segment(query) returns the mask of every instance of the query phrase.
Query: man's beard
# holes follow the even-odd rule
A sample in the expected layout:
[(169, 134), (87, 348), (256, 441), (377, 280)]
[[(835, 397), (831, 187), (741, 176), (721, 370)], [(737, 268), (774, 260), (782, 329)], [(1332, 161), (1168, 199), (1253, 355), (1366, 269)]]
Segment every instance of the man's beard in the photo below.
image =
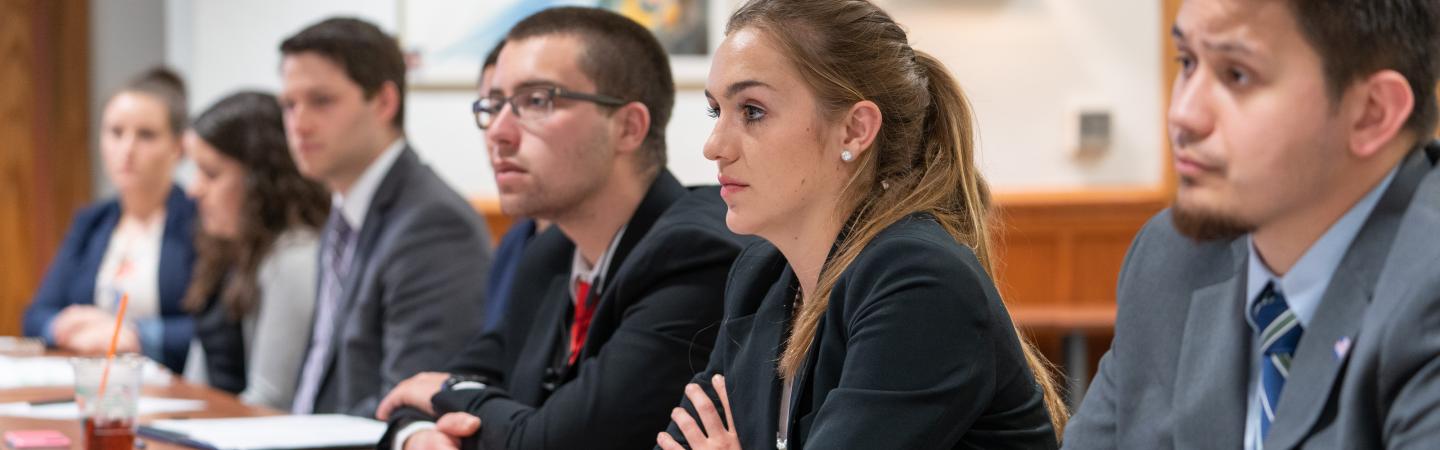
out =
[(1205, 242), (1221, 240), (1228, 241), (1241, 237), (1253, 231), (1257, 227), (1237, 218), (1213, 211), (1207, 211), (1200, 208), (1184, 207), (1177, 200), (1172, 208), (1171, 214), (1173, 225), (1179, 233), (1197, 242)]

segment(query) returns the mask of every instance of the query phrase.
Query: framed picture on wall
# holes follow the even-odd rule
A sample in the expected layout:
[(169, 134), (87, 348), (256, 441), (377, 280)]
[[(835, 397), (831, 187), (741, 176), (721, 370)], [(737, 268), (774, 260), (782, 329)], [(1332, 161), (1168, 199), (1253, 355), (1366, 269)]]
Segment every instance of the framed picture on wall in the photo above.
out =
[(400, 0), (398, 15), (400, 41), (410, 67), (409, 84), (415, 88), (471, 90), (475, 88), (480, 66), (486, 53), (520, 20), (544, 9), (559, 6), (583, 6), (607, 8), (630, 18), (650, 29), (669, 53), (677, 87), (697, 87), (703, 85), (708, 69), (711, 54), (723, 36), (723, 25), (732, 7), (731, 0), (493, 0), (462, 2), (450, 0)]

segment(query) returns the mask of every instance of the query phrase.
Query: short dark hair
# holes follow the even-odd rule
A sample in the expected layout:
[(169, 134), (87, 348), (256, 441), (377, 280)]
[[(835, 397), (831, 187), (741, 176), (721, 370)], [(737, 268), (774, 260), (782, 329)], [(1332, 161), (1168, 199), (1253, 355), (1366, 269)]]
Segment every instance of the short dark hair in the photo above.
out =
[(387, 81), (393, 83), (397, 89), (398, 99), (397, 112), (391, 123), (398, 129), (403, 129), (405, 109), (406, 69), (404, 58), (395, 39), (373, 24), (360, 19), (340, 17), (327, 19), (309, 26), (283, 41), (279, 50), (286, 56), (307, 52), (314, 52), (332, 61), (341, 67), (350, 79), (361, 87), (367, 100), (373, 98)]
[(169, 68), (163, 67), (154, 67), (140, 74), (130, 81), (116, 93), (132, 92), (148, 95), (160, 101), (166, 108), (168, 126), (177, 138), (185, 130), (189, 120), (188, 115), (187, 96), (185, 84), (179, 75)]
[(1394, 70), (1407, 78), (1415, 98), (1415, 107), (1405, 125), (1406, 129), (1416, 132), (1421, 142), (1427, 141), (1434, 132), (1440, 112), (1434, 91), (1440, 71), (1440, 2), (1433, 0), (1288, 0), (1289, 5), (1296, 18), (1303, 36), (1321, 57), (1331, 100), (1338, 99), (1349, 84), (1382, 70)]
[(650, 168), (663, 168), (666, 163), (665, 129), (673, 109), (675, 91), (669, 59), (663, 47), (649, 30), (628, 18), (605, 9), (582, 7), (558, 7), (541, 11), (519, 22), (506, 36), (505, 41), (514, 42), (530, 38), (549, 35), (568, 35), (578, 37), (585, 47), (579, 62), (580, 70), (594, 82), (600, 94), (641, 102), (649, 111), (651, 123), (642, 147)]
[(495, 66), (498, 62), (499, 55), (505, 44), (505, 40), (502, 40), (495, 44), (486, 54), (481, 67), (483, 72), (484, 68)]
[[(499, 54), (505, 45), (505, 41), (503, 39), (497, 43), (486, 53), (477, 78), (477, 88), (481, 83), (482, 85), (485, 72), (493, 68), (498, 62)], [(486, 93), (481, 93), (482, 97)]]

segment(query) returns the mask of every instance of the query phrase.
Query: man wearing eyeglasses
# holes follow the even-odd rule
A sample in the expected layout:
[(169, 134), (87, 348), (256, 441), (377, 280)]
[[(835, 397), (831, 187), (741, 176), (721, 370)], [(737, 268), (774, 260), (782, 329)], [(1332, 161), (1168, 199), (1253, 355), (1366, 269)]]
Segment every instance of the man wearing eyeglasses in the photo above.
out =
[[(484, 131), (504, 212), (552, 221), (555, 226), (535, 238), (517, 267), (508, 305), (499, 325), (470, 343), (441, 373), (424, 373), (399, 384), (383, 401), (376, 416), (391, 423), (379, 448), (594, 449), (649, 448), (693, 372), (707, 362), (721, 317), (725, 278), (742, 242), (724, 226), (725, 207), (714, 187), (686, 189), (665, 168), (665, 130), (675, 97), (667, 55), (652, 35), (633, 21), (599, 8), (560, 8), (543, 11), (520, 22), (508, 33), (491, 83), (473, 107), (478, 127)], [(557, 241), (570, 257), (559, 264), (545, 264), (547, 254)]]

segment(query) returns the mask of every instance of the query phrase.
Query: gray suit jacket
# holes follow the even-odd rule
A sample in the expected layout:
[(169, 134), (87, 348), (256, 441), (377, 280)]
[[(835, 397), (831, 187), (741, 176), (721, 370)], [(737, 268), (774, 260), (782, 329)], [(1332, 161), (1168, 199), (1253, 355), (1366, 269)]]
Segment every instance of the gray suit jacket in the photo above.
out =
[[(1265, 448), (1271, 450), (1298, 448), (1365, 449), (1440, 446), (1440, 279), (1440, 241), (1434, 237), (1440, 226), (1440, 171), (1432, 170), (1440, 148), (1433, 145), (1409, 155), (1346, 253), (1298, 347)], [(1246, 241), (1196, 243), (1175, 232), (1168, 210), (1150, 221), (1136, 238), (1120, 275), (1116, 335), (1081, 406), (1067, 428), (1063, 448), (1092, 449), (1243, 448), (1252, 332), (1245, 320)]]
[[(373, 418), (379, 399), (399, 382), (419, 372), (441, 368), (480, 329), (486, 275), (490, 268), (489, 234), (483, 221), (465, 200), (452, 190), (407, 147), (394, 163), (376, 191), (359, 234), (348, 279), (344, 280), (344, 295), (334, 323), (314, 325), (335, 327), (330, 355), (315, 404), (315, 413), (340, 413)], [(321, 256), (329, 252), (322, 244)]]

